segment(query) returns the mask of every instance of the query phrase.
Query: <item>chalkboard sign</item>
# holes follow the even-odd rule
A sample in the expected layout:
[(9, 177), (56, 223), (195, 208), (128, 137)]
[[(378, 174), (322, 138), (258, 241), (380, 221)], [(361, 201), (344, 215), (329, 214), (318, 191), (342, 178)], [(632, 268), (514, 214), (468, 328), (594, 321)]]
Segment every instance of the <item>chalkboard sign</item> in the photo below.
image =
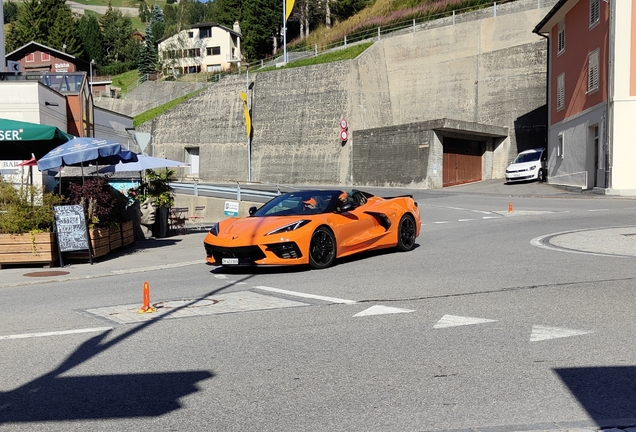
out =
[(89, 241), (83, 206), (79, 205), (63, 205), (59, 206), (54, 206), (56, 231), (57, 235), (58, 249), (60, 253), (64, 252), (84, 250), (90, 250)]

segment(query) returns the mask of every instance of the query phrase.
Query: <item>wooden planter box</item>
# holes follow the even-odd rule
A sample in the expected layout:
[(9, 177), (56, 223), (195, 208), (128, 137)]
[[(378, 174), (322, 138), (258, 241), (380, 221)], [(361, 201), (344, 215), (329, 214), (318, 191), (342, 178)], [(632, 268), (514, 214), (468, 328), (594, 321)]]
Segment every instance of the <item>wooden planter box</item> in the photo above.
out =
[(110, 229), (109, 230), (109, 237), (110, 251), (112, 251), (122, 246), (122, 242), (121, 229), (119, 225), (108, 228)]
[(110, 252), (110, 232), (108, 228), (94, 228), (88, 230), (89, 236), (91, 243), (93, 251), (93, 258), (98, 257), (105, 255)]
[(133, 222), (130, 221), (122, 223), (121, 228), (121, 232), (122, 246), (126, 246), (133, 243), (134, 241), (134, 235)]
[(0, 269), (3, 264), (40, 263), (52, 265), (58, 261), (57, 247), (55, 233), (38, 233), (36, 234), (0, 234)]

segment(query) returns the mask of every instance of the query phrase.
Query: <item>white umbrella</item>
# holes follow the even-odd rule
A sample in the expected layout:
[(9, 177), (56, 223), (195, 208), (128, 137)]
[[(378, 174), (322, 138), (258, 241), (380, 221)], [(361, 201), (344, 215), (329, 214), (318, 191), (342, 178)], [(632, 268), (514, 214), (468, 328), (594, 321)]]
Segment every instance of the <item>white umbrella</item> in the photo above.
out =
[(100, 172), (118, 172), (141, 171), (147, 169), (182, 167), (188, 167), (191, 165), (186, 163), (167, 159), (154, 157), (138, 154), (137, 156), (138, 162), (120, 163), (101, 169)]

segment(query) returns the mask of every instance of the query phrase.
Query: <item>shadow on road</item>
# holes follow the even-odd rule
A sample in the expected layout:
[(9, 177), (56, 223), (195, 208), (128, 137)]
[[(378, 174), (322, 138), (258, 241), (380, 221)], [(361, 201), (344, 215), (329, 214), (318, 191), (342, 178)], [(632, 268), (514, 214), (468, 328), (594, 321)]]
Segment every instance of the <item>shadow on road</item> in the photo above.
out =
[[(62, 376), (72, 369), (151, 326), (155, 323), (192, 305), (204, 298), (217, 294), (231, 285), (227, 285), (203, 295), (199, 298), (140, 324), (109, 341), (105, 340), (112, 330), (107, 331), (84, 342), (55, 369), (12, 391), (0, 393), (0, 424), (24, 422), (47, 421), (61, 421), (87, 419), (130, 418), (162, 415), (180, 408), (179, 398), (198, 392), (196, 383), (214, 377), (213, 373), (208, 371), (166, 372), (114, 375)], [(253, 276), (245, 276), (242, 281), (249, 280)]]
[(562, 368), (554, 369), (556, 373), (590, 416), (600, 427), (608, 426), (625, 428), (636, 426), (636, 366), (609, 366), (607, 367), (592, 367)]

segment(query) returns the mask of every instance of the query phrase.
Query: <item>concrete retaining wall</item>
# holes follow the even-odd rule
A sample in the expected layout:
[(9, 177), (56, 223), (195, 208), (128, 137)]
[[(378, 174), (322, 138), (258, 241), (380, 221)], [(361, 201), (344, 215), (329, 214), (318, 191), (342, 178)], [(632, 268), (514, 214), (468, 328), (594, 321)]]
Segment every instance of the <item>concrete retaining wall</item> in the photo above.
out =
[[(356, 142), (370, 137), (357, 131), (386, 127), (384, 137), (391, 131), (416, 131), (415, 123), (442, 118), (448, 118), (508, 128), (509, 139), (494, 141), (487, 161), (490, 171), (485, 178), (503, 178), (506, 166), (520, 150), (545, 145), (545, 120), (546, 41), (530, 31), (549, 11), (554, 1), (522, 0), (506, 5), (496, 17), (492, 8), (475, 15), (457, 17), (454, 25), (449, 18), (380, 40), (354, 60), (314, 66), (251, 74), (249, 80), (254, 81), (253, 102), (252, 181), (291, 184), (351, 184), (352, 166), (369, 168), (361, 179), (368, 184), (404, 184), (439, 188), (438, 180), (425, 179), (430, 173), (426, 163), (418, 164), (421, 168), (394, 180), (387, 179), (387, 173), (395, 173), (391, 163), (380, 164), (378, 159), (360, 159), (364, 153), (356, 151), (357, 159), (352, 161), (352, 148), (373, 152), (372, 145), (399, 146), (401, 142)], [(246, 180), (247, 176), (247, 140), (239, 91), (246, 91), (246, 77), (242, 75), (227, 78), (211, 86), (198, 96), (136, 129), (153, 133), (157, 156), (183, 160), (185, 147), (198, 147), (200, 156), (200, 178), (204, 181)], [(350, 140), (343, 144), (339, 138), (339, 120), (345, 118), (349, 123)], [(403, 154), (397, 148), (391, 153), (405, 160), (427, 158), (425, 152)]]

